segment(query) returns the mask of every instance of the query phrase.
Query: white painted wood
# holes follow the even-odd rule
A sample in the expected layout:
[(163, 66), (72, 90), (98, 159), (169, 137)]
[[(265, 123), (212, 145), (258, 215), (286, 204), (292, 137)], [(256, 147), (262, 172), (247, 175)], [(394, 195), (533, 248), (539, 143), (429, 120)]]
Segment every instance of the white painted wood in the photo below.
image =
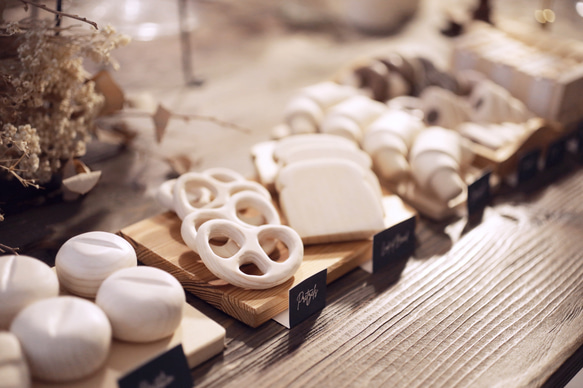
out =
[(6, 331), (0, 331), (0, 388), (28, 388), (31, 384), (31, 380), (27, 362), (22, 351), (18, 338), (13, 333)]
[(338, 104), (331, 109), (322, 122), (321, 132), (331, 134), (342, 136), (352, 140), (360, 144), (361, 141), (368, 125), (386, 111), (387, 107), (385, 104), (361, 95), (357, 95), (346, 100)]
[(60, 286), (75, 295), (90, 298), (94, 298), (103, 280), (116, 271), (124, 268), (136, 266), (137, 262), (136, 254), (132, 246), (123, 238), (113, 233), (98, 231), (92, 231), (72, 237), (63, 244), (57, 253), (55, 261), (55, 266)]
[(389, 109), (369, 126), (363, 140), (362, 148), (372, 157), (376, 171), (383, 179), (394, 180), (402, 179), (410, 173), (410, 169), (408, 161), (409, 151), (418, 133), (425, 127), (421, 119), (417, 116), (407, 111), (394, 109)]
[(98, 370), (105, 362), (109, 353), (111, 341), (111, 326), (105, 313), (95, 304), (87, 300), (73, 296), (59, 296), (38, 301), (28, 306), (18, 314), (11, 324), (10, 330), (18, 339), (21, 345), (29, 366), (31, 374), (34, 378), (54, 382), (66, 382), (83, 378)]
[(144, 266), (124, 268), (107, 277), (100, 287), (96, 297), (95, 302), (106, 314), (111, 324), (113, 337), (120, 340), (134, 342), (149, 342), (158, 340), (172, 335), (181, 323), (185, 298), (184, 290), (179, 282), (167, 272), (157, 268)]
[(57, 296), (59, 291), (59, 283), (56, 275), (47, 264), (35, 258), (24, 255), (8, 255), (4, 256), (0, 256), (0, 330), (6, 330), (18, 312), (28, 305), (38, 300)]
[[(251, 181), (244, 178), (240, 179), (226, 179), (226, 176), (213, 176), (213, 174), (194, 172), (188, 172), (180, 176), (176, 181), (173, 192), (173, 203), (176, 214), (183, 220), (190, 213), (199, 209), (220, 207), (224, 205), (229, 199), (233, 195), (238, 192), (247, 190), (257, 192), (262, 195), (267, 199), (271, 199), (271, 195), (267, 189), (257, 182)], [(200, 193), (205, 190), (209, 192), (210, 196), (207, 201), (200, 201)], [(196, 199), (193, 203), (191, 200), (193, 194)]]
[[(181, 235), (185, 244), (194, 251), (198, 253), (197, 239), (198, 229), (206, 222), (215, 219), (224, 219), (232, 221), (245, 228), (268, 224), (273, 225), (280, 225), (281, 221), (278, 212), (272, 202), (265, 199), (265, 197), (257, 193), (250, 191), (243, 191), (232, 196), (226, 204), (218, 208), (210, 209), (202, 209), (191, 213), (184, 218), (181, 225)], [(213, 245), (214, 252), (222, 252), (223, 255), (233, 255), (239, 248), (233, 243), (226, 242), (224, 245)], [(246, 211), (253, 213), (252, 218), (245, 215)], [(270, 250), (274, 247), (263, 246), (266, 250)]]
[(348, 160), (330, 158), (300, 161), (286, 166), (280, 171), (276, 184), (281, 208), (289, 225), (300, 234), (304, 243), (327, 242), (368, 238), (373, 234), (383, 229), (383, 210), (381, 202), (381, 190), (377, 178), (371, 170), (364, 169)]
[(439, 127), (429, 127), (419, 133), (411, 150), (410, 160), (412, 175), (416, 182), (422, 190), (428, 191), (436, 195), (438, 200), (445, 203), (463, 194), (468, 187), (460, 175), (462, 166), (466, 163), (461, 135), (454, 131)]
[[(253, 228), (244, 228), (229, 220), (216, 219), (208, 221), (200, 227), (196, 240), (199, 255), (206, 266), (213, 274), (235, 286), (247, 289), (264, 289), (271, 288), (285, 282), (292, 277), (299, 268), (302, 262), (304, 251), (302, 241), (297, 233), (289, 227), (282, 225), (265, 225)], [(284, 261), (273, 261), (264, 250), (261, 242), (266, 240), (280, 241), (286, 246), (288, 254)], [(231, 256), (223, 257), (218, 255), (211, 246), (210, 241), (216, 238), (227, 238), (234, 241), (240, 249)], [(249, 274), (242, 271), (241, 267), (246, 264), (254, 264), (261, 274)]]
[(290, 129), (291, 135), (295, 134), (314, 133), (319, 132), (319, 127), (329, 108), (350, 97), (359, 93), (358, 89), (346, 85), (342, 85), (329, 81), (324, 81), (301, 89), (287, 104), (284, 108), (284, 122)]

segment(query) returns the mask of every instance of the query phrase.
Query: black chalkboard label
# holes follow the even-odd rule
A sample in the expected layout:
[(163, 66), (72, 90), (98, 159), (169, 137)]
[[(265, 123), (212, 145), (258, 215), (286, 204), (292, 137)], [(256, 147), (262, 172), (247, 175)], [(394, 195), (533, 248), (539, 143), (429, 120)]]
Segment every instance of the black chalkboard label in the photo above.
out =
[(372, 261), (373, 273), (378, 271), (387, 266), (390, 262), (395, 261), (409, 257), (413, 254), (415, 247), (415, 236), (416, 218), (414, 216), (373, 236), (373, 256)]
[(468, 186), (467, 202), (467, 206), (468, 216), (471, 216), (480, 212), (485, 208), (490, 201), (491, 197), (491, 193), (490, 182), (491, 173), (492, 172), (488, 171), (481, 177)]
[(526, 182), (533, 178), (537, 175), (538, 171), (538, 161), (540, 157), (541, 153), (541, 149), (536, 149), (531, 151), (524, 153), (520, 158), (518, 162), (517, 175), (517, 180), (519, 184)]
[(193, 382), (185, 355), (181, 344), (180, 344), (148, 362), (135, 369), (118, 380), (118, 384), (119, 388), (189, 388), (193, 386)]
[(555, 141), (549, 145), (546, 152), (545, 165), (545, 169), (549, 169), (556, 166), (560, 165), (564, 161), (566, 153), (567, 143), (567, 138), (562, 138)]
[(313, 314), (323, 309), (326, 305), (327, 275), (327, 270), (324, 269), (298, 284), (289, 291), (289, 326), (291, 328), (300, 323)]

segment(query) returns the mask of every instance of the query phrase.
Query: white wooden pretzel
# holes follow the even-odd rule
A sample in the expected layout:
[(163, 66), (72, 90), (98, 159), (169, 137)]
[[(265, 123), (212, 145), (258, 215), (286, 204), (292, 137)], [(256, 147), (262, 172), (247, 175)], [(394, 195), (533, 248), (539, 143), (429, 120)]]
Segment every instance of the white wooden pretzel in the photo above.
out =
[[(252, 191), (244, 191), (235, 194), (221, 207), (210, 209), (201, 209), (188, 214), (184, 219), (181, 226), (181, 235), (186, 245), (194, 251), (198, 253), (196, 240), (199, 228), (206, 222), (215, 219), (224, 219), (232, 221), (243, 227), (252, 227), (267, 224), (277, 225), (281, 224), (279, 215), (273, 204), (262, 195)], [(213, 245), (216, 252), (225, 255), (233, 254), (238, 248), (233, 241), (227, 241), (223, 246)], [(241, 210), (252, 209), (260, 214), (251, 217), (241, 214)], [(263, 242), (264, 249), (273, 250), (273, 244), (269, 245), (269, 242)]]
[[(231, 196), (239, 192), (247, 190), (257, 192), (262, 195), (267, 199), (271, 199), (271, 196), (267, 189), (257, 182), (249, 181), (244, 178), (240, 179), (235, 176), (193, 172), (182, 174), (176, 181), (173, 191), (173, 203), (174, 209), (178, 216), (183, 219), (191, 212), (201, 209), (216, 208), (224, 205)], [(200, 201), (200, 191), (206, 191), (210, 194), (206, 201)], [(196, 199), (194, 202), (189, 199), (194, 191)]]
[[(201, 258), (208, 269), (216, 276), (238, 287), (249, 289), (266, 289), (281, 284), (291, 278), (301, 265), (304, 250), (301, 238), (293, 229), (283, 225), (266, 225), (250, 228), (242, 227), (237, 223), (229, 220), (215, 219), (204, 223), (199, 229), (196, 238), (197, 249)], [(279, 262), (272, 260), (262, 247), (260, 242), (267, 240), (279, 240), (287, 247), (289, 254), (286, 260)], [(210, 241), (217, 238), (227, 238), (234, 241), (240, 249), (231, 255), (224, 257), (217, 254), (212, 248)], [(261, 271), (259, 275), (244, 273), (241, 267), (247, 264), (253, 264)]]

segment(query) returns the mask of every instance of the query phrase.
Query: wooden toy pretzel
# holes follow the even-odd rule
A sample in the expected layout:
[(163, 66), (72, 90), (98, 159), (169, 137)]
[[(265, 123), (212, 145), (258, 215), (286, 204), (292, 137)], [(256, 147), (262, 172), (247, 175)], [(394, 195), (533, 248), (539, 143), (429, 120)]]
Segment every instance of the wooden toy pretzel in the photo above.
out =
[[(181, 235), (186, 245), (194, 251), (198, 253), (196, 239), (198, 231), (201, 225), (208, 221), (215, 219), (224, 219), (232, 221), (243, 227), (248, 227), (259, 226), (265, 224), (270, 224), (277, 225), (281, 224), (279, 215), (273, 204), (262, 195), (252, 191), (244, 191), (235, 194), (228, 200), (226, 204), (218, 208), (208, 209), (201, 209), (188, 214), (184, 219), (181, 226)], [(221, 254), (230, 255), (238, 249), (233, 242), (228, 241), (227, 243), (221, 246), (214, 246), (215, 251), (220, 250)], [(253, 210), (259, 214), (249, 216), (240, 212), (244, 210)], [(264, 249), (273, 250), (273, 243), (270, 247), (268, 242), (263, 242)]]
[[(265, 225), (251, 228), (247, 227), (242, 227), (237, 223), (229, 220), (215, 219), (204, 223), (199, 229), (196, 238), (197, 249), (201, 258), (208, 269), (216, 276), (238, 287), (249, 289), (266, 289), (281, 284), (291, 278), (298, 269), (302, 262), (304, 249), (301, 239), (297, 233), (289, 227), (282, 225)], [(289, 253), (284, 261), (280, 262), (272, 260), (261, 246), (261, 241), (276, 240), (281, 242), (286, 246)], [(217, 254), (211, 246), (210, 241), (217, 238), (227, 238), (235, 242), (240, 249), (231, 255), (224, 257)], [(247, 264), (254, 264), (261, 274), (250, 274), (243, 271), (241, 267)]]
[[(178, 216), (183, 219), (190, 213), (196, 210), (204, 208), (206, 209), (219, 207), (224, 205), (232, 195), (238, 192), (248, 190), (260, 193), (267, 199), (271, 199), (270, 193), (259, 183), (247, 180), (241, 176), (240, 178), (234, 175), (190, 172), (182, 175), (176, 180), (173, 191), (173, 203), (174, 209)], [(200, 200), (201, 192), (207, 192), (209, 196), (204, 202)], [(190, 197), (194, 191), (196, 200), (192, 201)]]

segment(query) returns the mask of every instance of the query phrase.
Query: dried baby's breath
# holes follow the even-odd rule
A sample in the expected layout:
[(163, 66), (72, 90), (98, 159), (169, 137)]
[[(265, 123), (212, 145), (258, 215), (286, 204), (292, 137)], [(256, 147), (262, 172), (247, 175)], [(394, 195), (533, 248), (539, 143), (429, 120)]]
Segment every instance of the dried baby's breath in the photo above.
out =
[(103, 96), (96, 91), (94, 83), (82, 64), (86, 58), (90, 59), (98, 64), (112, 64), (111, 51), (127, 43), (129, 38), (119, 35), (110, 27), (90, 31), (72, 28), (55, 29), (49, 20), (0, 24), (0, 36), (7, 43), (0, 45), (0, 179), (14, 177), (26, 184), (43, 184), (61, 169), (63, 162), (85, 154), (86, 144), (95, 128), (95, 119), (101, 111), (104, 101)]

